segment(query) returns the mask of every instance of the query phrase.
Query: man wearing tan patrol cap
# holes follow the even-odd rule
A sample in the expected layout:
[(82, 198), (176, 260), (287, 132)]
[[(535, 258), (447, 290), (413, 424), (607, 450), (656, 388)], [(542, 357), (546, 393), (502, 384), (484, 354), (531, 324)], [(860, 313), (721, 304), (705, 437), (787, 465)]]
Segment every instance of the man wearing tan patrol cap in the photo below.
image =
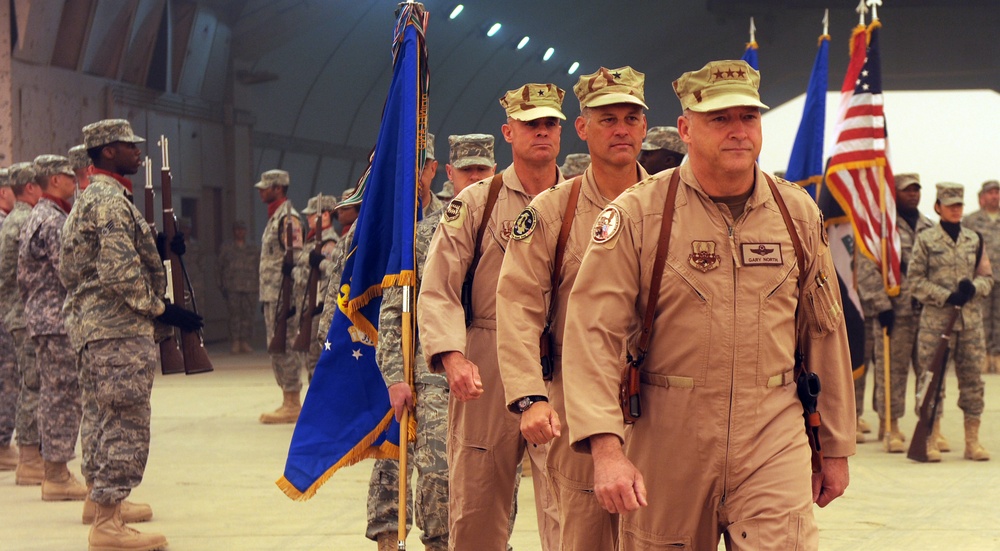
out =
[[(986, 180), (981, 186), (979, 193), (981, 209), (966, 216), (963, 220), (963, 226), (978, 232), (983, 236), (986, 249), (992, 259), (1000, 258), (1000, 183), (996, 180)], [(992, 373), (1000, 372), (1000, 292), (995, 292), (981, 301), (988, 359), (983, 372)], [(1000, 275), (1000, 269), (994, 273), (995, 287)]]
[[(596, 498), (607, 511), (621, 514), (621, 549), (715, 549), (722, 534), (729, 549), (817, 549), (818, 535), (811, 504), (826, 505), (842, 493), (848, 484), (847, 457), (855, 452), (853, 399), (848, 348), (837, 283), (819, 211), (810, 197), (795, 185), (777, 182), (755, 165), (761, 146), (759, 73), (743, 61), (716, 61), (673, 82), (683, 110), (676, 127), (688, 148), (688, 162), (647, 179), (615, 198), (598, 218), (569, 299), (563, 348), (564, 382), (569, 438), (576, 450), (592, 454)], [(823, 418), (818, 434), (826, 460), (820, 473), (810, 473), (810, 451), (795, 383), (796, 350), (803, 354), (805, 367), (823, 380), (817, 406)], [(618, 387), (625, 365), (638, 368), (639, 412), (626, 441)]]
[[(284, 277), (292, 277), (295, 261), (303, 245), (303, 227), (300, 217), (286, 194), (291, 181), (287, 171), (274, 169), (263, 172), (260, 181), (255, 184), (262, 201), (267, 205), (268, 217), (261, 240), (259, 296), (265, 318), (266, 342), (270, 343), (274, 333), (278, 315), (289, 315), (285, 312), (279, 312), (281, 287)], [(278, 424), (295, 423), (301, 410), (301, 372), (305, 363), (305, 355), (290, 348), (297, 334), (299, 313), (296, 309), (287, 321), (286, 352), (278, 354), (270, 354), (273, 371), (277, 382), (283, 393), (283, 402), (275, 411), (262, 413), (259, 419), (262, 424)], [(294, 249), (292, 262), (285, 262), (285, 253), (288, 247)], [(302, 301), (293, 294), (291, 305), (295, 307)], [(292, 229), (292, 240), (288, 243), (288, 228)]]
[[(937, 183), (934, 209), (940, 216), (940, 223), (917, 236), (907, 274), (915, 298), (923, 303), (918, 340), (919, 372), (917, 376), (917, 405), (926, 394), (930, 376), (923, 376), (940, 367), (931, 362), (950, 315), (956, 306), (962, 309), (952, 330), (949, 360), (953, 361), (959, 389), (958, 407), (964, 412), (965, 443), (964, 459), (983, 462), (991, 457), (979, 440), (980, 421), (984, 408), (984, 384), (981, 371), (986, 355), (979, 301), (972, 301), (976, 297), (988, 297), (993, 287), (993, 278), (989, 255), (981, 237), (975, 231), (962, 227), (964, 186), (954, 183)], [(938, 407), (934, 421), (935, 431), (927, 438), (927, 457), (929, 462), (941, 462), (940, 421), (942, 408)], [(940, 397), (944, 398), (943, 386)]]
[(677, 128), (670, 126), (659, 126), (650, 128), (643, 143), (641, 152), (639, 156), (639, 162), (651, 175), (680, 165), (688, 150), (687, 146), (680, 137)]
[[(537, 446), (551, 442), (547, 460), (548, 475), (556, 496), (560, 518), (560, 540), (563, 549), (614, 549), (617, 539), (618, 516), (602, 509), (593, 494), (593, 463), (588, 456), (574, 452), (569, 448), (563, 385), (563, 367), (575, 368), (561, 361), (567, 301), (596, 218), (611, 199), (649, 175), (637, 162), (646, 129), (643, 74), (629, 67), (602, 69), (580, 78), (574, 89), (582, 111), (575, 124), (578, 136), (587, 143), (592, 161), (583, 174), (540, 194), (519, 214), (503, 261), (497, 293), (498, 354), (507, 408), (521, 415), (520, 431), (528, 442)], [(543, 339), (548, 350), (539, 350)]]
[(448, 460), (450, 470), (449, 499), (450, 546), (454, 549), (504, 550), (509, 536), (509, 523), (516, 486), (517, 467), (526, 449), (531, 457), (539, 528), (544, 551), (558, 549), (558, 524), (544, 468), (546, 446), (529, 446), (519, 431), (519, 416), (507, 409), (497, 361), (496, 286), (504, 253), (520, 213), (537, 194), (563, 180), (555, 163), (560, 148), (563, 90), (552, 84), (528, 84), (506, 93), (499, 101), (508, 116), (501, 133), (512, 148), (513, 164), (500, 174), (466, 188), (447, 205), (430, 246), (417, 305), (418, 324), (424, 355), (432, 372), (445, 372), (450, 386)]

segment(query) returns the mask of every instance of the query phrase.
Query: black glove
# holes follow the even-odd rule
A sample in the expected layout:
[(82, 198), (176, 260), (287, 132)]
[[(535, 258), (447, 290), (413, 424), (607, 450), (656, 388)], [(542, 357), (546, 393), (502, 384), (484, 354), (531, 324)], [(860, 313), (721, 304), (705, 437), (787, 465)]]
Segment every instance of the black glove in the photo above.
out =
[(282, 264), (281, 271), (282, 275), (287, 277), (291, 277), (294, 266), (293, 262), (283, 262)]
[(170, 244), (170, 248), (172, 252), (178, 256), (183, 256), (186, 251), (186, 247), (184, 239), (184, 234), (178, 231), (171, 240)]
[(958, 292), (962, 293), (962, 294), (967, 296), (967, 300), (968, 299), (974, 298), (976, 290), (974, 284), (968, 279), (962, 279), (959, 283), (958, 288)]
[(321, 314), (323, 312), (324, 308), (324, 303), (319, 303), (313, 310), (312, 314), (313, 316), (317, 316)]
[(885, 311), (878, 313), (877, 317), (880, 324), (886, 331), (887, 335), (891, 335), (892, 331), (894, 325), (895, 315), (893, 310), (890, 309)]
[(315, 269), (319, 269), (321, 263), (326, 257), (320, 252), (314, 250), (309, 252), (309, 265)]
[(290, 308), (286, 314), (286, 320), (294, 317), (297, 311), (295, 306), (294, 308), (294, 306)]
[(963, 293), (957, 291), (950, 294), (947, 298), (945, 302), (952, 305), (961, 307), (965, 305), (968, 301), (970, 297), (966, 297)]
[(162, 232), (158, 232), (155, 239), (156, 247), (159, 254), (161, 260), (166, 258), (166, 235)]
[(194, 331), (203, 327), (203, 318), (198, 314), (171, 303), (167, 303), (163, 313), (155, 319), (161, 322), (179, 328), (183, 331)]

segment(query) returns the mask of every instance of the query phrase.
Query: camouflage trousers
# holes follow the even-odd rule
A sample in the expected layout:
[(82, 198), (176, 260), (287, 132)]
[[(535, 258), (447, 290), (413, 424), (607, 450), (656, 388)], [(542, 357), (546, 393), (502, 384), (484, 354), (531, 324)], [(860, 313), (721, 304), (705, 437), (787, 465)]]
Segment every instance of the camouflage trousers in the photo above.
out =
[(0, 326), (0, 446), (8, 446), (11, 442), (14, 432), (19, 390), (19, 383), (16, 365), (16, 350), (12, 336), (4, 328)]
[[(895, 318), (890, 339), (890, 415), (894, 420), (904, 417), (908, 377), (911, 367), (917, 373), (919, 361), (916, 338), (919, 330), (919, 319), (914, 316), (901, 316)], [(872, 340), (875, 341), (875, 360), (873, 368), (875, 378), (874, 397), (874, 408), (880, 419), (884, 419), (885, 387), (884, 349), (881, 325), (876, 323), (876, 330)]]
[[(953, 360), (959, 388), (958, 406), (964, 413), (966, 417), (979, 418), (984, 410), (984, 384), (981, 374), (982, 367), (985, 360), (985, 347), (982, 326), (966, 323), (964, 329), (953, 333), (950, 342), (949, 364)], [(944, 316), (928, 316), (926, 306), (921, 319), (918, 340), (918, 356), (920, 360), (920, 372), (917, 379), (918, 383), (916, 410), (919, 416), (919, 407), (931, 379), (930, 364), (945, 324)], [(940, 395), (942, 401), (945, 397), (945, 388), (942, 384)], [(937, 419), (941, 417), (942, 408), (938, 407)]]
[[(407, 469), (408, 480), (412, 480), (412, 470), (415, 463), (418, 475), (415, 491), (415, 508), (411, 500), (407, 498), (407, 532), (412, 525), (413, 511), (416, 508), (416, 524), (422, 533), (420, 538), (425, 546), (448, 546), (448, 472), (446, 446), (449, 390), (438, 386), (415, 383), (417, 432), (416, 443), (409, 443)], [(379, 534), (396, 534), (398, 529), (399, 479), (399, 463), (395, 460), (381, 459), (376, 461), (372, 473), (368, 496), (367, 513), (368, 521), (366, 536), (374, 541)]]
[[(285, 392), (298, 392), (302, 389), (301, 375), (300, 375), (305, 359), (303, 354), (291, 349), (297, 334), (298, 322), (298, 316), (296, 315), (287, 320), (286, 345), (286, 352), (282, 354), (271, 354), (272, 367), (277, 384)], [(267, 342), (270, 343), (275, 331), (275, 319), (278, 302), (263, 302)]]
[[(980, 301), (983, 323), (985, 343), (988, 354), (993, 355), (1000, 355), (1000, 292), (992, 292), (984, 297), (977, 297), (976, 300)], [(994, 288), (998, 288), (998, 283), (994, 281)]]
[(91, 371), (83, 369), (82, 360), (78, 354), (77, 365), (78, 369), (82, 411), (80, 426), (81, 453), (82, 457), (81, 471), (88, 486), (92, 486), (97, 475), (98, 467), (95, 456), (97, 444), (98, 424), (99, 412), (96, 397), (94, 391), (95, 385)]
[(67, 335), (36, 335), (34, 338), (41, 381), (38, 411), (38, 421), (41, 439), (43, 459), (53, 462), (67, 462), (73, 459), (75, 446), (80, 429), (81, 413), (81, 397), (79, 383), (79, 371), (77, 365), (77, 356), (72, 353), (72, 348)]
[(258, 292), (240, 292), (228, 291), (227, 303), (229, 318), (229, 331), (230, 341), (240, 340), (249, 343), (253, 336), (253, 324), (256, 314), (255, 309), (257, 305)]
[(133, 488), (141, 483), (149, 452), (150, 434), (150, 398), (154, 374), (158, 361), (158, 349), (151, 337), (133, 337), (118, 339), (107, 339), (89, 342), (80, 353), (81, 380), (96, 403), (97, 413), (95, 430), (92, 440), (92, 461), (95, 468), (90, 498), (101, 505), (112, 505), (125, 499)]
[[(863, 365), (860, 375), (856, 372), (854, 382), (856, 405), (856, 416), (861, 417), (864, 411), (864, 398), (866, 386), (866, 380), (873, 368), (874, 350), (875, 346), (873, 337), (876, 325), (874, 318), (870, 317), (865, 319), (864, 324), (865, 339)], [(877, 341), (881, 344), (881, 336)], [(881, 334), (881, 328), (878, 333)]]
[(28, 337), (26, 329), (17, 329), (12, 332), (17, 358), (17, 369), (19, 384), (19, 395), (15, 420), (17, 436), (17, 442), (19, 446), (38, 446), (40, 442), (40, 436), (38, 427), (37, 416), (40, 382), (34, 344)]

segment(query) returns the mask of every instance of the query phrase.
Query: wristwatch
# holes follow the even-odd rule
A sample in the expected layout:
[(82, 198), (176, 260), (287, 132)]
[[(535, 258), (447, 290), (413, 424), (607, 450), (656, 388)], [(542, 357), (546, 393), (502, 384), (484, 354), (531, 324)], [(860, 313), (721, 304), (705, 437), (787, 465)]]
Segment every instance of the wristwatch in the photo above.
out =
[(526, 396), (519, 399), (510, 406), (511, 411), (517, 413), (523, 413), (532, 406), (535, 402), (547, 402), (549, 398), (539, 395), (533, 395), (529, 396)]

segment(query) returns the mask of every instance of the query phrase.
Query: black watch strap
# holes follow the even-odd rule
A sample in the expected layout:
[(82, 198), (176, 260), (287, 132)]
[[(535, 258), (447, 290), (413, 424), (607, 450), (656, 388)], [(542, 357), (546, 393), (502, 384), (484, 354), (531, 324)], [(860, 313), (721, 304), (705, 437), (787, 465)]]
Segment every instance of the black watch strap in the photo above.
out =
[(528, 396), (524, 396), (513, 403), (509, 406), (511, 411), (515, 413), (522, 413), (528, 409), (532, 405), (537, 402), (548, 402), (548, 398), (546, 396), (538, 395), (532, 395)]

